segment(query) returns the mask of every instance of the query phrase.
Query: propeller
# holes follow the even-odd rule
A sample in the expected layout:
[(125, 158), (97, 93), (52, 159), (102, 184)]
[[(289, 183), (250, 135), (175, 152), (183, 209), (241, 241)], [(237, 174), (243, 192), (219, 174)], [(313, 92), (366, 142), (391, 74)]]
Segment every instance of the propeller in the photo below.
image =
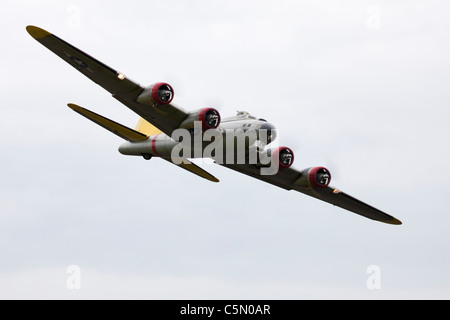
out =
[(161, 88), (163, 89), (158, 90), (158, 95), (162, 102), (163, 101), (170, 101), (172, 97), (172, 92), (170, 90)]
[(213, 110), (209, 112), (208, 113), (206, 118), (206, 122), (212, 127), (217, 127), (218, 123), (219, 119), (220, 121), (220, 116), (218, 114), (215, 110)]
[(323, 185), (327, 185), (329, 181), (330, 177), (330, 176), (326, 170), (324, 169), (320, 169), (322, 170), (319, 170), (316, 177), (319, 184)]

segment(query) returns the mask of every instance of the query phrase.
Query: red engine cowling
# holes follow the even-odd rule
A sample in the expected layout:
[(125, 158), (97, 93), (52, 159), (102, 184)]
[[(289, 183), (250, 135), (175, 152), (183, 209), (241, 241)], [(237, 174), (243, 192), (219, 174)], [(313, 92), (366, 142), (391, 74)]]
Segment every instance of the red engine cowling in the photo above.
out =
[(294, 158), (294, 154), (293, 152), (290, 148), (282, 146), (284, 147), (280, 147), (273, 152), (273, 159), (279, 163), (279, 167), (283, 168), (287, 168), (291, 166), (293, 164)]
[(331, 175), (328, 169), (324, 167), (311, 167), (313, 168), (308, 168), (301, 171), (302, 175), (295, 183), (295, 184), (315, 189), (315, 190), (319, 190), (328, 186), (331, 180)]
[(157, 105), (155, 106), (169, 104), (173, 99), (174, 95), (174, 91), (172, 87), (167, 83), (159, 82), (148, 87), (144, 89), (144, 91), (138, 96), (137, 101), (140, 103), (149, 105)]
[(189, 129), (194, 128), (195, 121), (200, 121), (202, 126), (202, 130), (213, 129), (217, 128), (219, 126), (221, 119), (219, 112), (213, 108), (205, 108), (190, 113), (186, 119), (180, 124), (180, 128)]
[(216, 109), (212, 108), (205, 108), (200, 111), (199, 115), (199, 119), (202, 123), (202, 128), (205, 129), (214, 129), (218, 127), (220, 123), (221, 119), (219, 112)]

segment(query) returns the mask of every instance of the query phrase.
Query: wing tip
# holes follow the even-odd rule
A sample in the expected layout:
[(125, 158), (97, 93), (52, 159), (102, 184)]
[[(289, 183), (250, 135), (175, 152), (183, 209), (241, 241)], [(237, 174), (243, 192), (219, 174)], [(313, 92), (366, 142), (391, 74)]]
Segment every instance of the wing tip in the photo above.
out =
[(391, 219), (382, 221), (383, 222), (388, 224), (397, 225), (402, 225), (402, 222), (399, 220), (393, 217)]
[(201, 176), (202, 177), (209, 181), (216, 183), (220, 182), (220, 180), (213, 176), (209, 177)]
[(29, 25), (26, 28), (27, 32), (34, 38), (36, 39), (40, 39), (48, 36), (52, 34), (41, 28), (35, 26)]
[(77, 105), (72, 103), (68, 103), (67, 106), (72, 109), (76, 109), (81, 108), (81, 107)]

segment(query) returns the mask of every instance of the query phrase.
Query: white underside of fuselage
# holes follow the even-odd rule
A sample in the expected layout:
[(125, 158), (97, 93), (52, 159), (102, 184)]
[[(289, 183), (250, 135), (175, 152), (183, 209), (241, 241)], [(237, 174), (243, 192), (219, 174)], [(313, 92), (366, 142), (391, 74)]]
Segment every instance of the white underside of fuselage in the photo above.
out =
[[(248, 155), (250, 150), (262, 151), (267, 145), (267, 139), (261, 139), (260, 130), (261, 126), (267, 122), (254, 119), (233, 119), (229, 120), (225, 119), (217, 128), (204, 131), (200, 129), (195, 130), (176, 129), (171, 137), (165, 134), (152, 135), (144, 141), (134, 142), (126, 142), (120, 145), (119, 152), (125, 155), (129, 155), (149, 157), (161, 157), (167, 159), (175, 157), (192, 158), (210, 158), (222, 161), (233, 159), (237, 161), (236, 156), (240, 155)], [(239, 162), (243, 162), (241, 158)]]

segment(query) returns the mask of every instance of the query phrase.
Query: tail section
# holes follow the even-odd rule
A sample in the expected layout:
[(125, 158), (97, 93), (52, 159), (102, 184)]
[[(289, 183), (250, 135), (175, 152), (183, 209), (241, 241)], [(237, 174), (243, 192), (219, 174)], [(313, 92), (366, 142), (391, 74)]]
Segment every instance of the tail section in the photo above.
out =
[[(147, 143), (148, 147), (148, 141), (150, 141), (151, 148), (155, 148), (156, 138), (154, 141), (148, 138), (163, 132), (142, 118), (139, 121), (136, 127), (136, 131), (127, 127), (84, 108), (75, 104), (69, 103), (68, 105), (71, 109), (90, 120), (122, 138), (132, 143), (131, 145), (139, 145), (139, 142)], [(178, 166), (207, 180), (215, 182), (219, 182), (218, 179), (203, 169), (186, 159), (182, 159), (185, 160), (180, 164)], [(172, 162), (170, 159), (162, 158), (165, 160)], [(144, 149), (146, 145), (143, 145)]]

